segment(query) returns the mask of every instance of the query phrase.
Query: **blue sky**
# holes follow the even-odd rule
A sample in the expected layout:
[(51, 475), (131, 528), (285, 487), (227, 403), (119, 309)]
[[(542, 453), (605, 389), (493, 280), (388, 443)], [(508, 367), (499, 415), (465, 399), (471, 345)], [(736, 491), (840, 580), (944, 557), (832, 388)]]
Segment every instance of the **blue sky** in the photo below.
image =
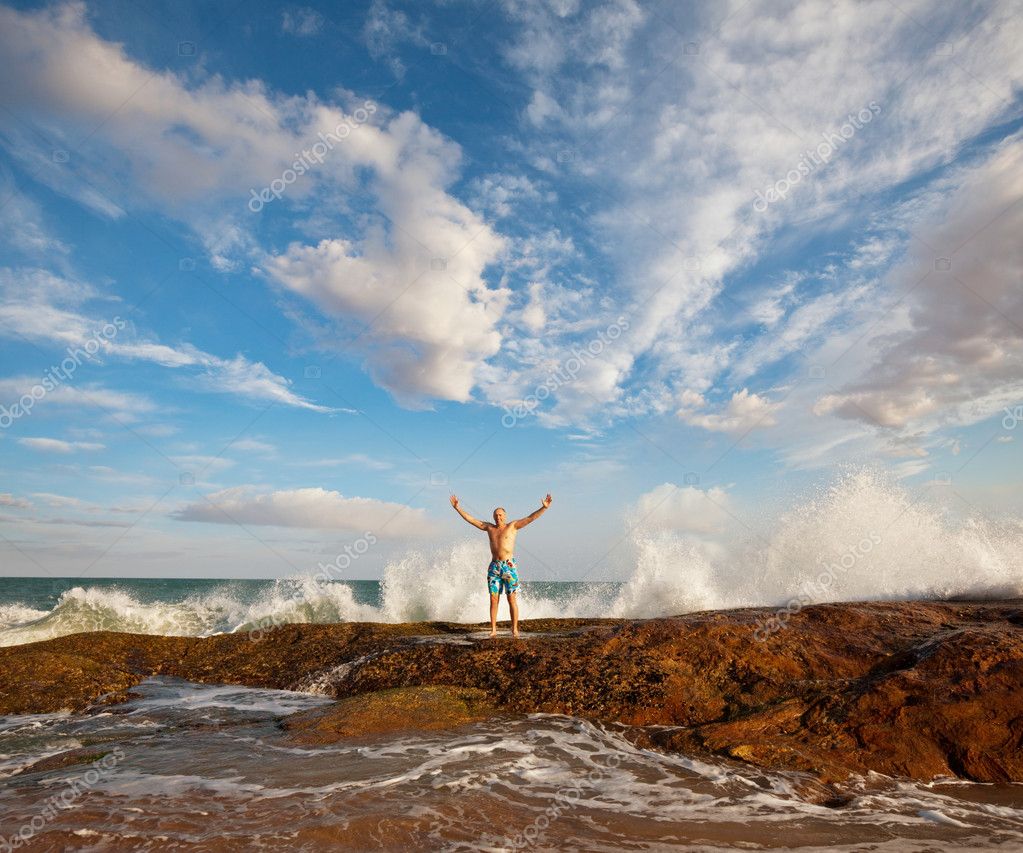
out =
[(0, 549), (6, 574), (272, 576), (310, 572), (368, 531), (379, 541), (350, 574), (369, 578), (410, 549), (439, 549), (470, 534), (446, 504), (452, 490), (480, 517), (500, 504), (523, 516), (553, 491), (553, 513), (529, 531), (524, 559), (546, 577), (625, 577), (629, 530), (669, 531), (707, 546), (714, 537), (766, 535), (778, 512), (844, 472), (867, 466), (954, 513), (992, 517), (1022, 512), (1018, 421), (1023, 424), (1023, 97), (1023, 21), (1013, 3), (675, 3), (441, 0), (412, 4), (378, 1), (346, 4), (65, 3), (0, 5), (0, 468)]

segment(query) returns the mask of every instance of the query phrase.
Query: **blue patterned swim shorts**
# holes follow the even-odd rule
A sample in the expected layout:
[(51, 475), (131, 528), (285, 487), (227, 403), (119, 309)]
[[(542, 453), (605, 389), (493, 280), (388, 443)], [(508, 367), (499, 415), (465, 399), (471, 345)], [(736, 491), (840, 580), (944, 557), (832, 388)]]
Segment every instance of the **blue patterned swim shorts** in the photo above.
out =
[(513, 593), (519, 590), (519, 582), (515, 557), (505, 560), (495, 560), (490, 563), (487, 573), (487, 579), (490, 595), (499, 595), (503, 593)]

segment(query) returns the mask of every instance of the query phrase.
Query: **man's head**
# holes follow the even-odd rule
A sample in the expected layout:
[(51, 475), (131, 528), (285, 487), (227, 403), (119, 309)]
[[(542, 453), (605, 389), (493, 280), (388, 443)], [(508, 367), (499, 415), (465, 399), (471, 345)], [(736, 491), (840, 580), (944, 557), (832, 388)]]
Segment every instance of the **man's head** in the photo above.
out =
[(498, 507), (493, 511), (493, 515), (495, 522), (500, 525), (504, 523), (506, 519), (506, 513), (504, 508)]

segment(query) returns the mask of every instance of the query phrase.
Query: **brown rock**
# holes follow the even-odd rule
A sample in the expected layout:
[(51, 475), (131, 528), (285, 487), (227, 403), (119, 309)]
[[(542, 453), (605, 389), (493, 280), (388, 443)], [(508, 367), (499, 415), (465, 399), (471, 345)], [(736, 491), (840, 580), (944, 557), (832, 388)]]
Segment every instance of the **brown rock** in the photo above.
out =
[(46, 772), (84, 764), (89, 764), (99, 761), (112, 752), (112, 750), (93, 747), (82, 747), (51, 755), (37, 761), (19, 771), (19, 775), (41, 772)]
[(41, 644), (13, 647), (13, 654), (6, 649), (0, 651), (8, 653), (0, 655), (0, 714), (46, 713), (82, 710), (105, 694), (119, 693), (136, 684), (145, 676), (141, 674), (134, 674), (104, 659), (98, 652), (99, 643), (89, 643), (90, 649), (84, 654), (52, 650)]
[[(667, 749), (726, 756), (768, 768), (809, 771), (825, 782), (868, 771), (926, 779), (945, 775), (980, 781), (1023, 781), (1023, 601), (998, 602), (904, 602), (830, 604), (808, 607), (790, 617), (787, 627), (765, 638), (760, 628), (774, 613), (765, 608), (709, 612), (652, 620), (538, 620), (521, 624), (524, 631), (547, 633), (524, 640), (467, 638), (482, 626), (429, 623), (397, 625), (361, 624), (283, 626), (254, 642), (246, 635), (176, 638), (104, 633), (85, 634), (0, 650), (0, 714), (84, 708), (105, 694), (113, 701), (148, 675), (165, 674), (202, 682), (298, 689), (316, 681), (338, 699), (397, 688), (455, 685), (483, 692), (502, 711), (565, 713), (597, 720), (663, 728), (630, 730), (635, 740)], [(362, 719), (353, 705), (337, 721)]]
[(489, 717), (497, 710), (486, 693), (478, 689), (447, 686), (424, 686), (389, 689), (351, 697), (332, 705), (291, 715), (284, 720), (283, 726), (297, 742), (306, 745), (321, 745), (342, 739), (377, 734), (452, 728)]

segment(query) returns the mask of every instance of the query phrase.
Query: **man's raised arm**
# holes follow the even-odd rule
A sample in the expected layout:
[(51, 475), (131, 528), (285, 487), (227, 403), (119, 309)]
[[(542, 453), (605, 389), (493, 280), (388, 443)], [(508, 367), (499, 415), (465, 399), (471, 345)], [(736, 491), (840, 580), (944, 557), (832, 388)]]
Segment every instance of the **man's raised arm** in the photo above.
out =
[(552, 502), (552, 496), (548, 493), (542, 502), (541, 507), (529, 515), (514, 522), (516, 529), (521, 529), (538, 518), (548, 509)]
[(451, 494), (450, 501), (452, 505), (458, 513), (465, 521), (481, 530), (486, 530), (487, 524), (473, 517), (461, 509), (457, 496)]

